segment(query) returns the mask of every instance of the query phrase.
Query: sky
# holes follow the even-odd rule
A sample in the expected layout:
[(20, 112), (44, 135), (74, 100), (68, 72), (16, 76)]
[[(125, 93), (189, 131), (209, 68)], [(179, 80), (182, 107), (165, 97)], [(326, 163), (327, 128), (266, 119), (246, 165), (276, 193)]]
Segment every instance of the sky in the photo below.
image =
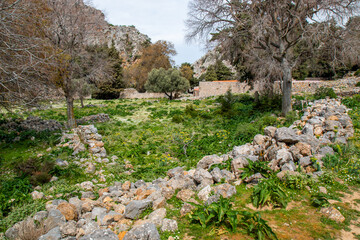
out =
[(105, 14), (107, 21), (114, 25), (133, 25), (142, 33), (148, 35), (154, 44), (157, 40), (164, 40), (172, 42), (175, 46), (175, 50), (177, 51), (177, 55), (172, 57), (178, 67), (183, 62), (193, 63), (205, 54), (204, 46), (199, 43), (192, 43), (190, 44), (185, 41), (186, 28), (184, 22), (187, 17), (187, 8), (189, 0), (92, 0), (92, 5), (98, 9), (102, 10)]

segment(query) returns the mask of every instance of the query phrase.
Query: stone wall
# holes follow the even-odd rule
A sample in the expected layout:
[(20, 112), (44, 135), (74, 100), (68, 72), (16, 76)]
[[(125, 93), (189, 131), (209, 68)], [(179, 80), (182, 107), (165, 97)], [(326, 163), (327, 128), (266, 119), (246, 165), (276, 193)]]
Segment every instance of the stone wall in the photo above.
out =
[(292, 89), (293, 93), (315, 93), (316, 89), (320, 87), (326, 87), (333, 88), (335, 92), (339, 93), (346, 92), (355, 92), (359, 93), (360, 92), (360, 88), (355, 87), (356, 83), (360, 81), (360, 78), (350, 77), (352, 78), (348, 78), (339, 80), (314, 80), (316, 81), (310, 80), (298, 81), (294, 80), (293, 83)]
[(237, 81), (216, 81), (212, 82), (199, 82), (199, 96), (200, 98), (205, 97), (216, 96), (225, 94), (230, 88), (232, 93), (244, 93), (250, 90), (250, 86), (246, 83), (242, 83)]
[(136, 89), (132, 88), (126, 88), (128, 89), (124, 89), (124, 91), (120, 94), (120, 98), (127, 99), (140, 99), (157, 98), (166, 98), (166, 95), (163, 93), (139, 93)]
[[(360, 87), (355, 87), (356, 83), (360, 81), (360, 78), (353, 77), (344, 79), (328, 81), (322, 80), (307, 80), (301, 81), (293, 80), (292, 93), (314, 93), (318, 87), (328, 87), (333, 88), (335, 92), (341, 95), (352, 95), (360, 92)], [(236, 93), (236, 94), (249, 92), (254, 92), (258, 90), (259, 86), (255, 84), (253, 89), (250, 90), (250, 86), (246, 83), (242, 83), (237, 81), (216, 81), (212, 82), (199, 82), (199, 90), (195, 96), (199, 96), (201, 98), (213, 96), (224, 95), (228, 89), (231, 89), (232, 93)], [(280, 82), (275, 82), (275, 89), (280, 90)]]

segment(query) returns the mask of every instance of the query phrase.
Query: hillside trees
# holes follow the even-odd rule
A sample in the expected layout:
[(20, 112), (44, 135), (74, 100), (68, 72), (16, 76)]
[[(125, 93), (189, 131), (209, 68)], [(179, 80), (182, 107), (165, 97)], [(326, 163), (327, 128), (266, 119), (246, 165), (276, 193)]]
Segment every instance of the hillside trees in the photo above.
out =
[(0, 95), (0, 106), (8, 108), (10, 104), (32, 104), (43, 91), (43, 86), (47, 84), (48, 64), (52, 56), (51, 45), (46, 41), (45, 34), (45, 30), (49, 23), (48, 13), (49, 9), (47, 8), (45, 0), (30, 0), (26, 1), (2, 0), (0, 3)]
[(68, 127), (72, 128), (76, 127), (76, 123), (74, 115), (73, 106), (74, 99), (76, 92), (76, 88), (74, 88), (73, 79), (76, 79), (80, 68), (79, 61), (76, 60), (84, 53), (84, 38), (87, 34), (88, 37), (97, 32), (97, 20), (92, 18), (86, 11), (86, 7), (82, 0), (71, 0), (53, 1), (49, 0), (48, 4), (51, 9), (51, 25), (48, 29), (48, 36), (56, 50), (56, 59), (53, 70), (55, 73), (53, 78), (56, 84), (64, 90), (67, 106)]
[(145, 88), (146, 90), (152, 92), (161, 92), (165, 94), (171, 101), (176, 94), (180, 92), (184, 92), (190, 88), (190, 84), (188, 80), (181, 76), (181, 72), (179, 70), (172, 68), (167, 70), (163, 68), (158, 69), (154, 69), (149, 73), (147, 83), (146, 81)]
[(161, 68), (168, 69), (172, 67), (172, 61), (170, 57), (176, 54), (176, 52), (172, 43), (165, 41), (157, 41), (157, 42), (146, 47), (142, 50), (142, 54), (140, 58), (136, 61), (124, 71), (124, 78), (128, 85), (135, 87), (138, 91), (143, 92), (145, 91), (145, 85), (148, 75), (152, 69), (156, 69)]
[(210, 33), (213, 33), (213, 39), (218, 41), (222, 45), (225, 52), (228, 48), (229, 54), (235, 58), (240, 59), (239, 55), (247, 60), (251, 60), (252, 64), (257, 67), (260, 73), (265, 68), (268, 72), (277, 74), (277, 69), (281, 69), (280, 79), (282, 82), (282, 112), (285, 114), (292, 110), (291, 101), (292, 75), (292, 69), (297, 59), (293, 52), (294, 46), (301, 40), (308, 38), (313, 38), (317, 36), (321, 33), (326, 33), (328, 26), (324, 28), (313, 28), (309, 27), (309, 21), (315, 22), (326, 21), (331, 18), (340, 22), (343, 17), (351, 16), (355, 11), (359, 9), (359, 0), (344, 0), (324, 1), (302, 0), (287, 1), (281, 0), (264, 1), (260, 0), (242, 1), (230, 0), (226, 1), (218, 0), (192, 0), (189, 5), (189, 19), (187, 20), (188, 32), (187, 39), (205, 38), (209, 40)]

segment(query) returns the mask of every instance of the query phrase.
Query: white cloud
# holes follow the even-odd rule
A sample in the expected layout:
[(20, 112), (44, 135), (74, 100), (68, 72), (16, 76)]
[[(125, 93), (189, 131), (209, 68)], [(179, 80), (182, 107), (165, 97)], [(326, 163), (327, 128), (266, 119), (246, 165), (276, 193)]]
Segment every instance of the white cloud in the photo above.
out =
[(184, 39), (185, 33), (185, 26), (184, 22), (187, 16), (187, 7), (189, 0), (105, 0), (93, 0), (93, 5), (97, 8), (104, 11), (109, 22), (115, 25), (134, 25), (141, 32), (148, 35), (152, 40), (154, 42), (158, 40), (166, 40), (174, 43), (178, 55), (174, 57), (177, 65), (181, 64), (183, 62), (193, 62), (200, 58), (204, 54), (200, 46), (187, 44)]

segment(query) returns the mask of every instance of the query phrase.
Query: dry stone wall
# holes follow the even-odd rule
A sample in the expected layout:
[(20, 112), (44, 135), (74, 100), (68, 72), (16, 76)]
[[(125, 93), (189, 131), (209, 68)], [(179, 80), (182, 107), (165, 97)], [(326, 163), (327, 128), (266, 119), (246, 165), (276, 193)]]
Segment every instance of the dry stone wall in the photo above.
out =
[[(353, 123), (347, 113), (348, 109), (338, 101), (333, 99), (313, 101), (304, 111), (303, 117), (288, 128), (284, 127), (278, 128), (271, 126), (265, 128), (264, 135), (256, 135), (251, 143), (234, 147), (232, 151), (221, 156), (211, 155), (203, 157), (197, 164), (197, 168), (187, 171), (181, 167), (177, 167), (168, 171), (166, 177), (157, 179), (151, 182), (140, 180), (133, 182), (128, 181), (116, 182), (110, 186), (92, 181), (84, 182), (78, 185), (84, 190), (81, 199), (74, 197), (67, 201), (60, 199), (54, 199), (46, 203), (46, 211), (42, 211), (8, 229), (5, 234), (8, 239), (17, 239), (26, 226), (38, 223), (54, 227), (38, 239), (61, 239), (100, 240), (121, 239), (147, 239), (160, 240), (159, 228), (161, 232), (171, 231), (177, 231), (178, 227), (176, 220), (166, 218), (166, 201), (172, 198), (177, 190), (176, 198), (184, 203), (178, 213), (183, 216), (192, 211), (194, 206), (189, 203), (202, 204), (210, 204), (218, 201), (220, 197), (229, 198), (236, 193), (236, 186), (242, 183), (240, 177), (242, 169), (248, 165), (250, 161), (266, 161), (273, 171), (281, 170), (276, 176), (281, 179), (287, 175), (299, 175), (298, 168), (302, 173), (313, 177), (317, 177), (323, 174), (320, 168), (322, 164), (321, 159), (327, 154), (334, 154), (333, 149), (327, 145), (333, 143), (346, 143), (348, 138), (354, 135)], [(101, 137), (93, 125), (79, 127), (75, 132), (80, 132), (69, 137), (64, 134), (64, 139), (71, 139), (66, 146), (76, 146), (83, 138), (90, 147), (90, 151), (95, 154), (103, 152), (94, 149), (98, 147), (103, 148)], [(264, 178), (259, 172), (244, 179), (245, 183), (256, 184)], [(138, 219), (146, 209), (152, 209), (152, 213), (142, 219)], [(219, 168), (222, 164), (226, 165), (229, 160), (231, 164), (231, 171)], [(32, 195), (47, 198), (38, 192)]]
[(224, 95), (229, 89), (234, 93), (244, 93), (250, 90), (250, 86), (248, 84), (239, 82), (237, 81), (220, 81), (216, 82), (199, 82), (199, 97), (202, 98), (213, 96)]
[(158, 98), (166, 98), (166, 95), (163, 93), (139, 93), (136, 89), (132, 88), (127, 88), (129, 89), (123, 89), (125, 90), (121, 92), (120, 97), (120, 98), (127, 99), (141, 99)]

